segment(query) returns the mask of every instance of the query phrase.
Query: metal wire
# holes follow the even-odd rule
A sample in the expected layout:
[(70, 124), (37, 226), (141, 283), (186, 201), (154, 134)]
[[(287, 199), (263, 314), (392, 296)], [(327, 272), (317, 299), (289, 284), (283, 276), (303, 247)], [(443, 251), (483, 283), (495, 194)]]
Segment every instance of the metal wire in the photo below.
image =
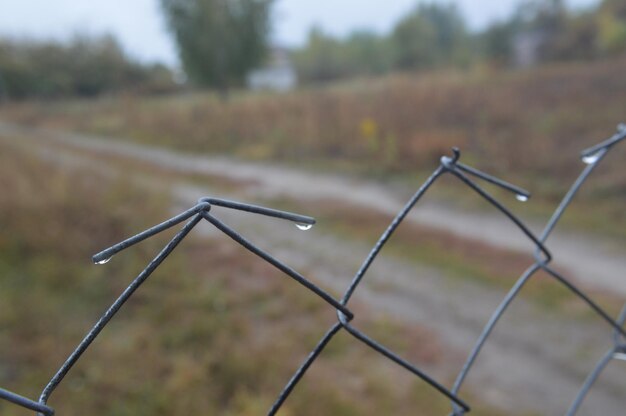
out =
[[(620, 331), (614, 329), (613, 338), (613, 346), (597, 364), (588, 376), (565, 416), (574, 416), (577, 412), (595, 382), (608, 364), (613, 360), (626, 360), (626, 341)], [(622, 310), (618, 322), (622, 328), (626, 320), (626, 305)]]
[(26, 409), (35, 411), (39, 413), (47, 416), (51, 416), (55, 413), (53, 409), (44, 404), (36, 402), (30, 399), (24, 397), (17, 394), (4, 389), (0, 388), (0, 398)]
[[(524, 190), (478, 170), (459, 163), (460, 153), (459, 149), (453, 148), (453, 157), (442, 157), (440, 166), (436, 169), (396, 216), (377, 242), (355, 275), (344, 295), (341, 302), (346, 306), (371, 265), (387, 242), (406, 216), (426, 192), (442, 175), (449, 173), (458, 178), (511, 220), (544, 254), (547, 259), (551, 259), (551, 254), (526, 226), (504, 206), (462, 172), (467, 172), (477, 177), (518, 195), (522, 195), (527, 198), (531, 195)], [(323, 337), (312, 352), (297, 370), (295, 374), (285, 387), (272, 407), (268, 414), (273, 415), (279, 410), (295, 386), (301, 379), (306, 371), (319, 356), (328, 343), (342, 328), (368, 346), (414, 374), (430, 385), (440, 393), (452, 400), (456, 407), (466, 412), (470, 410), (469, 406), (452, 391), (447, 388), (414, 365), (403, 359), (381, 344), (356, 329), (338, 311), (339, 325), (335, 324)]]
[[(526, 283), (540, 270), (544, 270), (551, 276), (564, 285), (585, 302), (620, 334), (625, 334), (624, 330), (620, 324), (616, 322), (600, 307), (570, 281), (556, 272), (548, 266), (550, 258), (541, 259), (539, 254), (544, 250), (543, 246), (578, 191), (592, 172), (614, 145), (626, 138), (626, 127), (623, 123), (617, 126), (618, 132), (610, 138), (596, 145), (581, 152), (581, 159), (587, 165), (568, 191), (542, 231), (535, 255), (535, 262), (520, 277), (512, 287), (491, 316), (474, 346), (457, 378), (451, 391), (457, 395), (468, 373), (473, 366), (484, 345), (498, 322), (512, 302), (519, 294)], [(453, 416), (461, 415), (465, 412), (453, 403)]]
[[(77, 362), (123, 305), (202, 220), (207, 221), (244, 248), (267, 262), (323, 300), (336, 311), (337, 320), (322, 337), (282, 390), (269, 410), (268, 415), (276, 415), (294, 389), (336, 334), (343, 330), (392, 362), (418, 377), (440, 394), (451, 400), (453, 416), (460, 416), (470, 411), (470, 406), (458, 396), (460, 388), (497, 323), (526, 284), (538, 271), (543, 270), (578, 296), (614, 330), (613, 346), (590, 373), (566, 415), (574, 416), (593, 384), (611, 360), (626, 360), (626, 331), (623, 324), (626, 319), (626, 306), (616, 321), (579, 288), (549, 265), (553, 256), (544, 244), (577, 192), (594, 169), (611, 149), (626, 137), (626, 125), (621, 124), (614, 136), (582, 152), (582, 159), (587, 165), (567, 193), (538, 237), (504, 205), (481, 187), (472, 177), (514, 193), (519, 200), (526, 200), (531, 196), (528, 191), (459, 162), (461, 152), (454, 147), (452, 156), (443, 156), (439, 165), (395, 217), (380, 237), (353, 277), (342, 297), (338, 299), (277, 258), (262, 250), (212, 214), (211, 207), (216, 206), (290, 221), (305, 229), (316, 223), (314, 218), (264, 207), (216, 198), (203, 198), (193, 207), (163, 222), (100, 252), (93, 256), (94, 263), (101, 264), (108, 262), (112, 256), (144, 240), (186, 221), (179, 231), (110, 306), (63, 363), (44, 388), (37, 402), (0, 388), (0, 399), (45, 416), (54, 416), (54, 411), (47, 403), (51, 395)], [(356, 328), (352, 323), (355, 316), (347, 306), (375, 259), (408, 214), (437, 180), (449, 173), (486, 201), (509, 220), (527, 237), (534, 248), (534, 261), (516, 282), (491, 316), (465, 362), (452, 387), (448, 388), (414, 364), (404, 359), (378, 341)]]

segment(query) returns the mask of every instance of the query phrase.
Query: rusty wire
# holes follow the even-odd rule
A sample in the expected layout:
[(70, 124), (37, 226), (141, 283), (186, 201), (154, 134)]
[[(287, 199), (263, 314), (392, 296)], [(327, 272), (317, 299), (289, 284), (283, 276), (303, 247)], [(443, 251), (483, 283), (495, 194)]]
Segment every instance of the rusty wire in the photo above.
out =
[[(611, 360), (626, 360), (626, 331), (623, 324), (626, 319), (626, 306), (618, 319), (614, 319), (571, 281), (550, 267), (552, 256), (546, 245), (546, 241), (577, 192), (594, 169), (614, 146), (626, 138), (626, 125), (621, 124), (614, 136), (582, 152), (582, 159), (587, 165), (565, 196), (548, 222), (540, 236), (536, 236), (520, 219), (482, 187), (476, 180), (481, 180), (513, 193), (521, 200), (528, 200), (530, 192), (459, 162), (461, 152), (454, 147), (452, 156), (442, 156), (440, 164), (395, 217), (374, 246), (354, 276), (340, 299), (332, 295), (282, 261), (262, 250), (211, 213), (211, 207), (216, 206), (272, 217), (293, 222), (303, 228), (311, 227), (316, 221), (311, 217), (218, 198), (201, 198), (195, 206), (168, 220), (119, 243), (93, 256), (94, 263), (105, 264), (113, 255), (178, 224), (185, 222), (180, 230), (110, 306), (72, 352), (43, 389), (38, 402), (0, 388), (0, 398), (44, 416), (54, 416), (54, 410), (47, 404), (51, 395), (104, 328), (126, 302), (192, 230), (200, 221), (207, 221), (243, 247), (270, 264), (323, 300), (336, 311), (337, 320), (322, 337), (285, 386), (269, 410), (268, 415), (276, 414), (305, 374), (336, 334), (344, 330), (358, 340), (430, 385), (433, 391), (451, 400), (453, 416), (460, 416), (470, 411), (470, 407), (459, 395), (462, 384), (497, 323), (528, 281), (541, 269), (577, 295), (613, 329), (613, 346), (590, 373), (568, 411), (567, 416), (574, 416), (593, 384)], [(444, 175), (452, 175), (486, 201), (509, 220), (528, 238), (535, 248), (534, 262), (519, 278), (492, 315), (475, 344), (452, 387), (448, 388), (414, 364), (408, 361), (355, 327), (351, 322), (355, 317), (347, 305), (377, 256), (407, 215), (435, 182)]]

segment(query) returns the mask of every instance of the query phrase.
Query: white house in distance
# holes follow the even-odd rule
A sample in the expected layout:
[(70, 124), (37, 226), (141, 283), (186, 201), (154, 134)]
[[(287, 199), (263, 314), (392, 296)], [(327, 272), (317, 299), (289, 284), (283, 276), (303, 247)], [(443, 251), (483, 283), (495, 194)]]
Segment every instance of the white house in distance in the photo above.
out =
[(513, 40), (513, 58), (515, 66), (519, 68), (528, 68), (537, 64), (539, 60), (539, 50), (542, 44), (545, 40), (545, 36), (539, 31), (526, 31), (516, 35)]
[(297, 84), (297, 75), (289, 57), (288, 49), (277, 47), (273, 47), (270, 51), (268, 60), (265, 65), (250, 72), (247, 77), (247, 84), (249, 89), (257, 91), (262, 90), (267, 90), (279, 92), (285, 92), (294, 88)]

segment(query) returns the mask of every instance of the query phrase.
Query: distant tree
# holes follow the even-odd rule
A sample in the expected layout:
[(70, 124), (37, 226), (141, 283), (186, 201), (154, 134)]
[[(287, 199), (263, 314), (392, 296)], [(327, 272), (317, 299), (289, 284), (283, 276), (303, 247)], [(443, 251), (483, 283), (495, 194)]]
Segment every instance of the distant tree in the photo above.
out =
[(399, 69), (416, 69), (429, 68), (447, 65), (461, 64), (467, 61), (470, 53), (469, 37), (463, 17), (459, 11), (453, 4), (443, 5), (433, 4), (421, 4), (412, 12), (399, 21), (390, 36), (394, 51), (394, 64)]
[(105, 93), (123, 91), (162, 92), (175, 89), (170, 70), (164, 67), (148, 66), (135, 61), (128, 57), (116, 39), (109, 35), (96, 36), (76, 35), (68, 42), (64, 42), (0, 39), (0, 98), (20, 99), (32, 97), (51, 98), (74, 96), (90, 97)]
[[(610, 49), (615, 50), (615, 40), (620, 36), (614, 37), (620, 30), (613, 30), (620, 26), (617, 10), (624, 4), (622, 0), (605, 0), (600, 7), (576, 13), (568, 10), (563, 0), (527, 0), (520, 5), (512, 20), (516, 22), (517, 34), (533, 34), (538, 40), (536, 55), (539, 62), (582, 60), (592, 60), (608, 54)], [(626, 30), (624, 30), (624, 39), (626, 42)]]
[(388, 71), (391, 66), (391, 56), (390, 45), (388, 39), (370, 31), (359, 30), (351, 33), (343, 43), (344, 47), (344, 53), (350, 64), (350, 72), (357, 75), (367, 75), (380, 74)]
[(464, 67), (481, 60), (498, 67), (539, 64), (556, 61), (589, 60), (599, 59), (626, 53), (626, 0), (604, 0), (598, 5), (584, 10), (572, 11), (567, 8), (565, 0), (522, 0), (516, 10), (506, 19), (493, 23), (482, 31), (470, 32), (460, 11), (452, 4), (419, 4), (399, 20), (390, 33), (382, 34), (360, 30), (344, 38), (334, 37), (318, 28), (313, 28), (304, 47), (293, 52), (300, 79), (306, 82), (326, 81), (353, 76), (379, 74), (395, 70), (416, 70), (449, 67)]
[(532, 33), (539, 39), (537, 47), (537, 59), (540, 61), (546, 61), (557, 60), (561, 58), (558, 45), (562, 42), (563, 35), (567, 29), (569, 15), (564, 0), (527, 0), (520, 3), (513, 18), (518, 24), (518, 29), (520, 33)]
[(371, 32), (365, 31), (356, 31), (352, 33), (345, 39), (337, 39), (326, 33), (320, 28), (314, 26), (310, 31), (306, 45), (292, 55), (300, 79), (304, 82), (323, 82), (343, 78), (364, 75), (380, 74), (389, 70), (390, 66), (389, 48), (387, 39)]
[(517, 23), (513, 20), (506, 20), (508, 21), (494, 23), (487, 27), (484, 32), (479, 35), (481, 48), (484, 56), (489, 63), (501, 66), (508, 66), (513, 60), (513, 48), (514, 38), (517, 32)]
[(8, 101), (9, 99), (7, 88), (5, 84), (4, 79), (2, 75), (2, 71), (0, 69), (0, 105)]
[(305, 47), (293, 54), (294, 61), (299, 77), (306, 82), (321, 82), (328, 81), (340, 78), (346, 75), (345, 61), (340, 41), (327, 34), (319, 27), (313, 26), (309, 32), (307, 43)]
[(569, 16), (566, 23), (562, 29), (553, 35), (544, 51), (548, 53), (546, 57), (550, 60), (557, 61), (588, 60), (597, 59), (601, 54), (598, 45), (599, 28), (595, 17), (595, 13), (590, 11), (573, 16)]
[(225, 94), (230, 87), (241, 84), (250, 70), (262, 63), (268, 48), (268, 37), (270, 26), (269, 12), (273, 0), (160, 0), (168, 25), (177, 45), (180, 58), (185, 71), (191, 81), (201, 86), (215, 87)]
[(619, 54), (626, 53), (626, 2), (623, 0), (604, 0), (600, 6), (598, 11), (599, 39), (599, 46), (604, 54)]
[(55, 67), (60, 65), (59, 59), (63, 59), (63, 55), (69, 59), (67, 70), (56, 74), (59, 83), (70, 83), (77, 94), (85, 96), (93, 96), (116, 85), (136, 86), (144, 80), (144, 71), (140, 65), (129, 60), (117, 40), (109, 35), (96, 38), (91, 38), (84, 36), (76, 36), (70, 44), (65, 53), (57, 54), (54, 47), (40, 53), (41, 65), (43, 69), (49, 63)]

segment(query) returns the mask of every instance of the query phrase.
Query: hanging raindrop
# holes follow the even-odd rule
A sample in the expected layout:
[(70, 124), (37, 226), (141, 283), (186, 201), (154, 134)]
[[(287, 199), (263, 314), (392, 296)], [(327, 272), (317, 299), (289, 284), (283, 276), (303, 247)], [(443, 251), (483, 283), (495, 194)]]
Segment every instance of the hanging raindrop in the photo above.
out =
[(313, 226), (313, 224), (296, 223), (296, 227), (300, 230), (305, 231), (310, 230)]
[(580, 159), (586, 164), (592, 164), (596, 162), (600, 157), (600, 152), (597, 152), (592, 154), (584, 156)]

